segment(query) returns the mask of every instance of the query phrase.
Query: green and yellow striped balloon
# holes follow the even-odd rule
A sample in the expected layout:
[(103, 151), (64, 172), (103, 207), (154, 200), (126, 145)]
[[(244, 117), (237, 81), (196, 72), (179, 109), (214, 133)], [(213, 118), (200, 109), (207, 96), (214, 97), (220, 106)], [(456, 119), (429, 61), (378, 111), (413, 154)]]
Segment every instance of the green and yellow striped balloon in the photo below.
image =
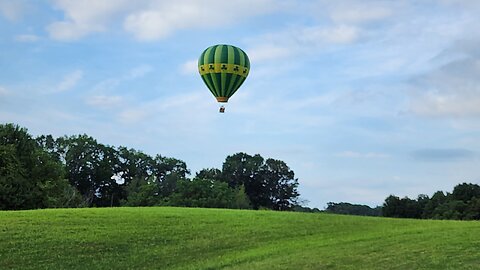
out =
[(238, 89), (242, 85), (249, 73), (250, 67), (249, 59), (246, 53), (242, 50), (234, 46), (221, 44), (212, 46), (206, 49), (201, 55), (198, 62), (198, 66), (199, 72), (203, 80), (212, 93), (216, 98), (218, 102), (228, 102), (228, 100)]

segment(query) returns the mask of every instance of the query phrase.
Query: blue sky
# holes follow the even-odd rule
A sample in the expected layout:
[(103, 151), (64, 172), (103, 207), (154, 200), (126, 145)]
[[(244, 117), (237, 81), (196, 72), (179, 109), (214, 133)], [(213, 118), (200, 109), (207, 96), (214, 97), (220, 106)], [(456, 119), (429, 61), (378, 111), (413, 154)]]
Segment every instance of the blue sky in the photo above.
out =
[[(389, 194), (414, 197), (421, 193), (430, 195), (437, 190), (450, 190), (461, 181), (480, 183), (479, 152), (480, 148), (480, 2), (473, 0), (378, 1), (366, 0), (229, 0), (178, 0), (172, 1), (82, 0), (18, 1), (0, 0), (0, 122), (12, 122), (28, 128), (32, 134), (72, 135), (87, 133), (105, 144), (131, 147), (148, 153), (174, 157), (185, 161), (193, 173), (203, 168), (221, 167), (226, 156), (240, 151), (283, 160), (293, 169), (299, 179), (301, 198), (309, 201), (309, 206), (322, 208), (330, 201), (380, 205)], [(230, 100), (225, 114), (220, 114), (215, 100), (203, 83), (196, 69), (197, 58), (206, 47), (219, 43), (232, 44), (243, 49), (251, 59), (251, 72), (245, 83)]]

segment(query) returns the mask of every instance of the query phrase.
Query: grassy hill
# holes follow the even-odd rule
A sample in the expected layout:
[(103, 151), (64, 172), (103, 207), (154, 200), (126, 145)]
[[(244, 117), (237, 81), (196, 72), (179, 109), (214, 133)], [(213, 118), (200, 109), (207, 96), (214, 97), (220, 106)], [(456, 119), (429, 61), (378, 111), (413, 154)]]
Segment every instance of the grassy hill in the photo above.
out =
[(0, 269), (357, 269), (480, 269), (480, 222), (410, 220), (285, 212), (173, 208), (155, 207), (148, 208), (59, 209), (6, 212), (0, 212)]

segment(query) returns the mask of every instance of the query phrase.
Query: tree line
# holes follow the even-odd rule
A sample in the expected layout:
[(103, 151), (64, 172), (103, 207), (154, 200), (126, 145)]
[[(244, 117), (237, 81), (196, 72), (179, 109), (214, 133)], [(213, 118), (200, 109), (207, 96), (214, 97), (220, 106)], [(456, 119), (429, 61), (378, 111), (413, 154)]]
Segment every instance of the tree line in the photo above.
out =
[(430, 219), (474, 220), (480, 220), (480, 185), (471, 183), (462, 183), (455, 186), (452, 192), (437, 191), (430, 197), (424, 194), (418, 195), (416, 199), (411, 199), (407, 197), (401, 198), (392, 194), (386, 198), (382, 206), (378, 206), (374, 208), (366, 205), (353, 204), (345, 202), (336, 203), (332, 202), (327, 203), (327, 208), (323, 211), (328, 213), (354, 215), (371, 216), (379, 216), (399, 218)]
[(371, 216), (381, 216), (382, 214), (382, 207), (378, 206), (374, 208), (369, 207), (371, 206), (364, 205), (354, 204), (346, 202), (335, 203), (333, 202), (328, 202), (327, 205), (327, 209), (326, 207), (325, 212), (329, 213), (342, 214), (350, 215)]
[(411, 199), (407, 197), (401, 198), (391, 195), (385, 199), (382, 210), (383, 216), (388, 217), (427, 219), (443, 219), (466, 220), (480, 220), (480, 185), (471, 183), (462, 183), (455, 186), (452, 192), (437, 191), (430, 197), (424, 194), (418, 195), (416, 199)]
[(280, 160), (242, 153), (237, 153), (226, 157), (221, 169), (213, 168), (205, 168), (196, 173), (192, 178), (185, 162), (179, 159), (159, 155), (151, 156), (140, 151), (122, 146), (116, 147), (103, 144), (88, 135), (65, 136), (56, 138), (50, 135), (44, 135), (34, 138), (29, 134), (27, 129), (14, 124), (0, 124), (0, 210), (34, 209), (39, 208), (74, 207), (148, 206), (161, 205), (172, 206), (255, 209), (291, 210), (298, 204), (298, 179), (286, 163)]

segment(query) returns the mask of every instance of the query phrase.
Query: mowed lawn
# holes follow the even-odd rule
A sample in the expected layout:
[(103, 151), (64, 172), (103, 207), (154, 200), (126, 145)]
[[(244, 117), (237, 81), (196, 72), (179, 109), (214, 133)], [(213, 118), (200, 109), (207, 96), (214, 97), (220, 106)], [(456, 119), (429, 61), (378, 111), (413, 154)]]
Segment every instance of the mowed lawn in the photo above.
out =
[(415, 220), (362, 217), (321, 214), (263, 211), (153, 207), (147, 208), (58, 209), (23, 211), (0, 211), (0, 269), (357, 269), (480, 269), (480, 222)]

